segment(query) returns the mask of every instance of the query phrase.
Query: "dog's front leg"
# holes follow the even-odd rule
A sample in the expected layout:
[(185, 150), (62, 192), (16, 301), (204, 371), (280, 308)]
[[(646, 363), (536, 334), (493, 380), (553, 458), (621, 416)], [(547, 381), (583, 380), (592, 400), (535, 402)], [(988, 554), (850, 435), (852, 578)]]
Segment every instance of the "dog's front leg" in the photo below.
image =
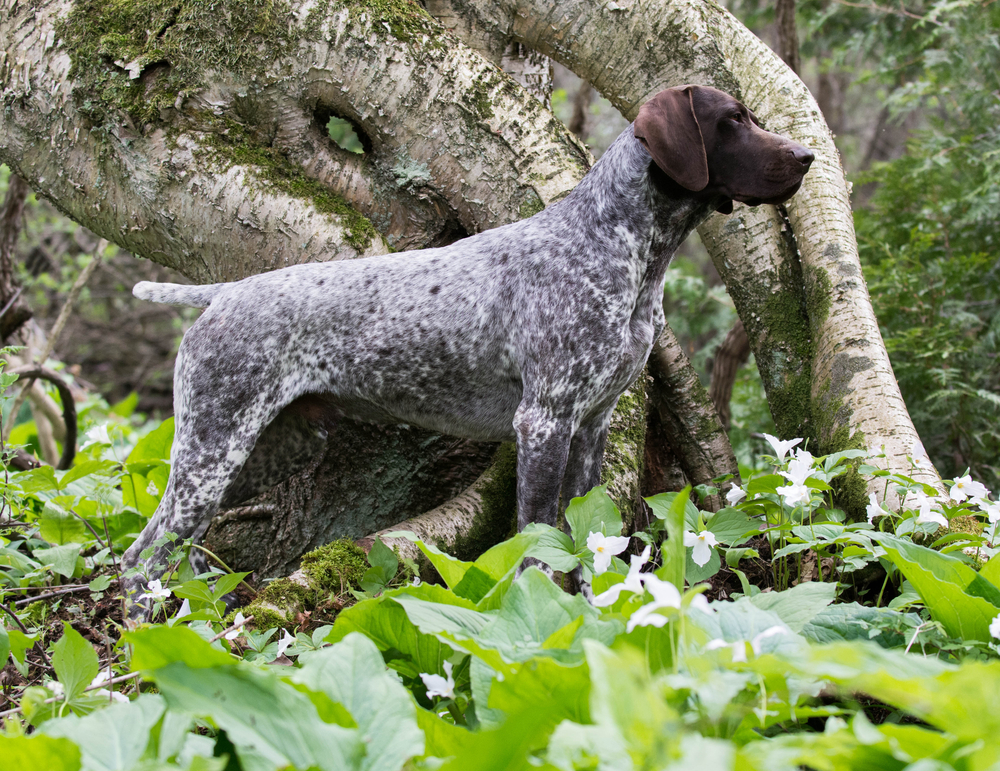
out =
[(565, 473), (573, 430), (571, 419), (554, 415), (552, 411), (537, 402), (524, 401), (518, 408), (514, 423), (517, 445), (517, 487), (518, 529), (522, 530), (530, 523), (537, 522), (556, 527), (558, 518), (560, 491)]

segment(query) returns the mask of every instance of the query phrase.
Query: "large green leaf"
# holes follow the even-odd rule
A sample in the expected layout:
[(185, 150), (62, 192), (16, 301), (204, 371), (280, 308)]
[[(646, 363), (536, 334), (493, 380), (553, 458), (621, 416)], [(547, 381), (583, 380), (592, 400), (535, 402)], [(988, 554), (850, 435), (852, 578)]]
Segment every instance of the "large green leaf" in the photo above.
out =
[[(511, 588), (494, 618), (488, 618), (479, 633), (473, 635), (481, 644), (498, 650), (510, 661), (522, 661), (544, 654), (568, 665), (583, 660), (583, 640), (596, 639), (608, 646), (623, 629), (619, 621), (602, 619), (600, 613), (581, 595), (570, 595), (564, 592), (537, 568), (528, 568)], [(568, 625), (578, 623), (578, 619), (583, 619), (570, 636), (566, 634)]]
[(852, 602), (830, 605), (814, 616), (801, 630), (802, 634), (811, 641), (821, 643), (829, 643), (848, 640), (873, 640), (883, 647), (893, 647), (906, 645), (906, 639), (898, 632), (878, 628), (877, 622), (906, 615), (887, 608), (872, 608)]
[(886, 549), (886, 558), (895, 564), (918, 593), (934, 620), (942, 624), (949, 635), (966, 640), (990, 641), (989, 623), (1000, 613), (1000, 590), (965, 563), (957, 558), (887, 534), (874, 532), (870, 535)]
[(127, 463), (134, 463), (144, 461), (169, 461), (170, 453), (174, 436), (175, 425), (173, 416), (163, 421), (161, 425), (140, 439), (127, 458)]
[(589, 671), (584, 662), (567, 667), (551, 659), (534, 658), (517, 666), (515, 673), (505, 675), (503, 680), (494, 680), (489, 691), (488, 705), (491, 709), (500, 710), (510, 716), (520, 714), (533, 708), (542, 707), (551, 728), (564, 719), (580, 723), (590, 722), (590, 711), (589, 707), (590, 687)]
[(70, 578), (74, 576), (80, 555), (81, 545), (77, 543), (68, 543), (50, 548), (33, 550), (32, 555), (43, 565), (50, 566), (53, 571), (65, 577)]
[(97, 675), (99, 671), (99, 662), (98, 657), (91, 644), (87, 641), (67, 623), (64, 622), (64, 633), (53, 648), (52, 663), (59, 681), (64, 686), (66, 699), (71, 701), (81, 693)]
[(225, 651), (211, 646), (208, 642), (188, 627), (181, 625), (173, 627), (155, 626), (124, 634), (124, 639), (133, 646), (132, 665), (133, 670), (154, 671), (171, 664), (179, 662), (191, 668), (203, 668), (236, 665), (238, 661)]
[(588, 536), (591, 532), (602, 533), (608, 536), (617, 536), (621, 534), (622, 522), (620, 512), (608, 494), (606, 484), (594, 488), (584, 496), (572, 499), (566, 509), (565, 516), (567, 524), (570, 526), (571, 536), (577, 550), (582, 549), (586, 544)]
[(226, 733), (236, 750), (243, 768), (248, 770), (282, 768), (286, 766), (327, 771), (344, 771), (361, 768), (366, 748), (357, 730), (323, 722), (311, 697), (272, 674), (247, 665), (193, 668), (177, 661), (156, 670), (153, 676), (159, 690), (172, 710), (196, 717), (209, 719)]
[(69, 740), (35, 734), (31, 738), (20, 736), (8, 737), (0, 735), (0, 768), (21, 771), (79, 771), (81, 765), (80, 750)]
[(367, 771), (395, 771), (403, 766), (409, 758), (421, 755), (424, 750), (424, 739), (416, 721), (416, 708), (408, 692), (393, 675), (387, 672), (382, 656), (374, 644), (362, 635), (353, 633), (331, 647), (300, 656), (303, 667), (292, 672), (291, 680), (326, 694), (334, 701), (344, 706), (356, 721), (368, 750), (360, 765)]
[(472, 564), (458, 559), (442, 551), (432, 544), (424, 543), (417, 535), (410, 531), (393, 531), (384, 534), (386, 538), (404, 537), (416, 544), (439, 573), (447, 586), (452, 589), (459, 584)]
[(754, 669), (769, 669), (832, 682), (850, 691), (866, 693), (960, 739), (971, 743), (982, 742), (976, 760), (968, 767), (986, 769), (1000, 760), (1000, 662), (968, 662), (958, 666), (944, 663), (934, 658), (908, 654), (900, 650), (886, 650), (872, 643), (854, 641), (804, 647), (788, 655), (768, 656), (751, 663)]
[(548, 526), (544, 531), (540, 532), (536, 542), (529, 551), (529, 555), (545, 563), (554, 570), (567, 573), (575, 568), (580, 561), (576, 554), (577, 550), (572, 538), (560, 530)]
[(759, 531), (758, 525), (750, 520), (746, 514), (738, 509), (726, 507), (722, 509), (713, 515), (707, 524), (707, 528), (716, 538), (720, 542), (727, 545), (738, 545), (743, 543), (751, 536)]
[(453, 654), (452, 648), (432, 634), (421, 631), (409, 619), (405, 610), (395, 599), (401, 596), (432, 597), (442, 601), (447, 599), (467, 608), (473, 607), (471, 603), (455, 596), (442, 587), (423, 585), (390, 591), (378, 598), (364, 601), (342, 611), (338, 616), (325, 641), (336, 642), (345, 638), (353, 632), (359, 632), (372, 640), (394, 668), (407, 671), (414, 678), (420, 672), (428, 673), (439, 672), (444, 661)]
[(757, 607), (775, 613), (788, 628), (797, 633), (803, 632), (804, 626), (836, 599), (836, 587), (835, 583), (807, 582), (783, 591), (762, 593), (750, 598), (750, 602)]
[[(90, 539), (91, 535), (83, 521), (59, 505), (47, 500), (39, 520), (39, 533), (44, 540), (54, 545), (78, 544)], [(68, 567), (71, 575), (76, 563), (74, 554), (71, 562), (59, 567)]]
[(131, 702), (115, 704), (105, 709), (98, 710), (84, 717), (70, 717), (51, 720), (45, 723), (40, 730), (47, 735), (71, 740), (80, 748), (83, 758), (83, 766), (88, 771), (129, 771), (144, 754), (150, 742), (152, 730), (162, 716), (166, 706), (162, 697), (155, 695), (144, 695)]

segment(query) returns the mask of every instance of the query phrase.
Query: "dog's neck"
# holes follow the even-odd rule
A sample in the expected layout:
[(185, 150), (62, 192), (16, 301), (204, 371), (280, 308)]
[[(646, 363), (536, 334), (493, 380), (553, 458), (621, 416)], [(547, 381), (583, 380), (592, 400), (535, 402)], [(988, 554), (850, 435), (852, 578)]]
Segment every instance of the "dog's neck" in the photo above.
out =
[(628, 272), (638, 279), (637, 291), (649, 291), (662, 285), (666, 269), (675, 251), (690, 233), (714, 211), (719, 202), (686, 190), (668, 177), (654, 164), (649, 153), (634, 136), (630, 125), (612, 144), (572, 194), (580, 211), (615, 212), (613, 217), (593, 217), (589, 221), (575, 223), (575, 227), (593, 231), (590, 236), (596, 242), (603, 242), (602, 259), (610, 269), (628, 262)]

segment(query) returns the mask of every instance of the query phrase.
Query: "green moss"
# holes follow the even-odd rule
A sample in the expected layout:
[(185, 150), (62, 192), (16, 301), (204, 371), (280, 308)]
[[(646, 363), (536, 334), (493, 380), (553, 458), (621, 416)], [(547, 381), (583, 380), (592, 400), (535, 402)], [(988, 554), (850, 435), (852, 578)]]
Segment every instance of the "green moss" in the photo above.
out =
[(524, 219), (528, 218), (544, 210), (545, 205), (534, 190), (528, 189), (521, 201), (519, 208), (519, 218)]
[(828, 317), (832, 302), (833, 287), (827, 271), (821, 268), (812, 267), (807, 271), (805, 284), (806, 288), (809, 317), (814, 330), (818, 330)]
[[(802, 290), (803, 278), (799, 261), (791, 256), (791, 246), (788, 255), (780, 262), (778, 273), (762, 273), (731, 284), (729, 288), (738, 308), (745, 309), (741, 316), (750, 340), (763, 340), (770, 354), (758, 357), (756, 362), (768, 396), (768, 402), (779, 436), (809, 438), (814, 446), (815, 430), (811, 420), (811, 386), (814, 343), (806, 297)], [(742, 229), (738, 220), (726, 224), (727, 237), (740, 237)]]
[(419, 4), (410, 0), (350, 0), (342, 3), (334, 3), (334, 7), (347, 7), (354, 14), (365, 13), (372, 22), (372, 29), (379, 34), (388, 27), (387, 33), (402, 42), (422, 41), (425, 35), (429, 43), (436, 41), (442, 30), (438, 22)]
[[(250, 625), (256, 629), (266, 629), (274, 627), (286, 627), (295, 621), (279, 609), (304, 609), (314, 607), (319, 597), (317, 593), (287, 578), (282, 578), (269, 583), (248, 606), (241, 610), (246, 618), (253, 615), (254, 619)], [(231, 624), (234, 612), (227, 619), (227, 623)]]
[(609, 493), (621, 512), (628, 533), (630, 524), (634, 519), (636, 498), (643, 469), (646, 426), (645, 410), (646, 394), (646, 381), (643, 375), (621, 395), (611, 419), (602, 466), (601, 482), (609, 484)]
[(360, 588), (360, 582), (369, 566), (364, 550), (350, 539), (340, 539), (304, 555), (301, 561), (301, 568), (317, 591), (340, 594), (351, 588)]
[(194, 0), (78, 0), (56, 30), (71, 58), (71, 76), (82, 84), (77, 89), (83, 109), (96, 117), (105, 117), (109, 108), (122, 109), (138, 123), (157, 122), (160, 110), (172, 107), (178, 98), (201, 88), (206, 71), (226, 71), (239, 75), (264, 71), (274, 60), (289, 52), (294, 42), (293, 19), (287, 5), (279, 0)]
[(491, 547), (514, 534), (516, 526), (517, 453), (514, 443), (505, 443), (500, 446), (493, 459), (493, 474), (478, 490), (482, 503), (481, 513), (470, 532), (463, 538), (457, 539), (450, 553), (463, 560), (473, 560)]
[(309, 200), (317, 211), (340, 218), (347, 243), (360, 253), (369, 247), (374, 238), (379, 237), (379, 233), (368, 219), (358, 212), (344, 199), (328, 190), (323, 184), (304, 175), (301, 169), (293, 164), (277, 149), (257, 143), (246, 128), (232, 121), (219, 121), (226, 126), (218, 132), (207, 136), (204, 141), (215, 153), (217, 161), (225, 165), (252, 166), (258, 170), (256, 176), (260, 181), (296, 198)]
[[(866, 357), (842, 353), (835, 356), (830, 378), (819, 391), (812, 403), (812, 415), (818, 441), (816, 454), (828, 454), (849, 449), (868, 449), (864, 433), (860, 431), (850, 432), (851, 411), (846, 398), (851, 391), (849, 384), (854, 375), (871, 368), (872, 362)], [(864, 519), (867, 502), (867, 482), (853, 469), (833, 482), (836, 504), (845, 510), (853, 521)]]
[(315, 604), (316, 593), (298, 583), (287, 578), (271, 581), (258, 596), (251, 607), (259, 601), (280, 607), (308, 607)]
[(275, 628), (287, 628), (292, 625), (293, 621), (284, 615), (270, 608), (264, 608), (255, 602), (248, 607), (244, 609), (244, 616), (248, 618), (253, 615), (253, 619), (249, 625), (256, 630), (265, 630)]

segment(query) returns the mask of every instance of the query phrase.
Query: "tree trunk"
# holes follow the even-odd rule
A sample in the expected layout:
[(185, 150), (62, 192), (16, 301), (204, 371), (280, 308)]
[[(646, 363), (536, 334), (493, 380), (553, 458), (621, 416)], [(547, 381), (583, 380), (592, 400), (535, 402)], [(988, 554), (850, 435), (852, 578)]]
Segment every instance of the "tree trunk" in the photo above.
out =
[(750, 352), (750, 343), (742, 321), (738, 319), (714, 354), (709, 394), (724, 429), (728, 432), (731, 421), (731, 404), (732, 393), (739, 369), (748, 361)]
[(24, 180), (15, 174), (10, 174), (7, 192), (0, 213), (0, 345), (32, 317), (31, 309), (20, 299), (20, 287), (15, 276), (14, 263), (16, 242), (20, 234), (25, 202), (28, 192), (28, 188)]
[(781, 58), (794, 73), (798, 74), (800, 70), (799, 48), (797, 35), (795, 14), (796, 10), (795, 0), (776, 0), (775, 4), (777, 37), (778, 43), (778, 53)]

